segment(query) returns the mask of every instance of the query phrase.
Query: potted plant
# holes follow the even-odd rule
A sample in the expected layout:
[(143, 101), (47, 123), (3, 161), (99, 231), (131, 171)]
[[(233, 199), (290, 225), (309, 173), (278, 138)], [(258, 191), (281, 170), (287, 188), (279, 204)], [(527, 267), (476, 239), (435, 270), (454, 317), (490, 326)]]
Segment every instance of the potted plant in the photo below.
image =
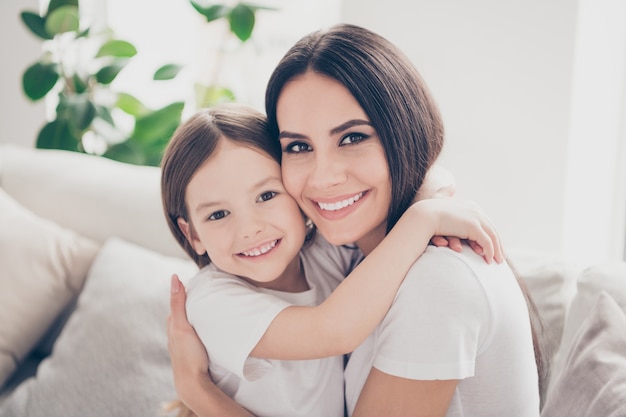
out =
[[(53, 117), (40, 129), (36, 142), (37, 148), (50, 148), (99, 154), (116, 160), (143, 165), (158, 165), (164, 148), (180, 122), (184, 102), (175, 102), (158, 109), (150, 109), (134, 96), (114, 90), (111, 85), (119, 74), (138, 51), (130, 42), (116, 38), (111, 29), (95, 30), (80, 19), (78, 0), (51, 0), (46, 13), (42, 15), (33, 11), (22, 11), (21, 20), (31, 33), (43, 41), (43, 55), (25, 70), (22, 80), (24, 93), (32, 101), (48, 98), (55, 106)], [(168, 64), (158, 69), (152, 77), (156, 80), (167, 80), (175, 77), (180, 69), (178, 65)], [(114, 115), (115, 111), (123, 111), (135, 120), (131, 129), (125, 129), (119, 126)]]

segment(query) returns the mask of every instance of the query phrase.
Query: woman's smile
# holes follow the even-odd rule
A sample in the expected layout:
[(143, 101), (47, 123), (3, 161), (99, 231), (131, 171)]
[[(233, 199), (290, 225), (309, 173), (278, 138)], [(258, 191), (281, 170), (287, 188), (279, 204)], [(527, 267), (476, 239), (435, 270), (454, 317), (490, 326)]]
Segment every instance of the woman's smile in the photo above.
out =
[(367, 242), (367, 248), (376, 244), (385, 236), (387, 217), (391, 201), (391, 180), (383, 146), (367, 115), (347, 89), (336, 81), (321, 75), (309, 72), (290, 81), (282, 90), (277, 107), (277, 116), (283, 153), (282, 162), (283, 181), (286, 189), (298, 202), (302, 209), (328, 241), (337, 245)]

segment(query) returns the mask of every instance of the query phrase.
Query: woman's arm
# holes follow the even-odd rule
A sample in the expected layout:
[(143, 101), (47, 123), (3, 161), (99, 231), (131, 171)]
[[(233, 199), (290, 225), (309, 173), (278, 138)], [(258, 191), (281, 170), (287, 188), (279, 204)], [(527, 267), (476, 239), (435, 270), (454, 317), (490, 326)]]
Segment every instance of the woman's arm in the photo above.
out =
[(219, 416), (240, 417), (255, 417), (229, 397), (214, 384), (208, 372), (209, 362), (205, 349), (192, 326), (188, 322), (185, 309), (186, 295), (182, 284), (176, 276), (172, 276), (170, 300), (170, 315), (167, 323), (168, 345), (176, 390), (182, 403), (199, 417), (215, 417)]
[(372, 368), (353, 413), (353, 417), (376, 417), (381, 416), (398, 417), (402, 416), (429, 417), (445, 416), (456, 387), (459, 380), (433, 380), (427, 381), (406, 379), (390, 375), (376, 369)]
[(294, 306), (288, 307), (278, 314), (251, 353), (252, 357), (286, 360), (315, 359), (351, 352), (370, 334), (383, 318), (391, 305), (401, 283), (412, 264), (425, 250), (432, 236), (436, 235), (455, 236), (476, 241), (483, 249), (487, 263), (494, 259), (500, 263), (503, 257), (495, 230), (489, 221), (474, 204), (454, 199), (428, 199), (413, 204), (405, 213), (385, 238), (335, 290), (323, 303), (316, 307)]

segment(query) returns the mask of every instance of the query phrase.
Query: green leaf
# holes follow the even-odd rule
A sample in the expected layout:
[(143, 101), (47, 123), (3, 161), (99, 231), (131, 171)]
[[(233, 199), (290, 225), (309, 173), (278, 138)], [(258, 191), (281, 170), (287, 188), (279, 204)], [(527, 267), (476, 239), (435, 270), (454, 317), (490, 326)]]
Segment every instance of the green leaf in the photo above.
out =
[(77, 32), (79, 29), (79, 21), (78, 6), (66, 5), (56, 9), (47, 15), (45, 23), (45, 28), (46, 32), (53, 36), (61, 33), (72, 32)]
[(184, 102), (175, 102), (160, 109), (152, 112), (142, 117), (136, 119), (135, 127), (131, 138), (146, 148), (153, 146), (163, 149), (180, 123)]
[(96, 105), (95, 107), (96, 111), (96, 116), (108, 123), (109, 125), (114, 126), (115, 126), (115, 122), (112, 116), (111, 111), (108, 107), (100, 105)]
[(279, 10), (276, 8), (267, 6), (257, 5), (246, 3), (241, 3), (244, 4), (254, 11), (255, 12), (258, 10), (274, 11)]
[(52, 63), (45, 63), (37, 62), (31, 66), (23, 73), (22, 83), (23, 89), (27, 97), (32, 100), (36, 101), (46, 96), (49, 91), (54, 87), (59, 79), (59, 75), (57, 71), (57, 65)]
[(36, 145), (37, 148), (50, 149), (60, 149), (64, 150), (77, 151), (79, 150), (80, 141), (81, 140), (72, 135), (68, 121), (57, 119), (45, 125), (40, 131), (37, 138)]
[(233, 92), (229, 89), (218, 86), (207, 86), (199, 84), (194, 85), (197, 107), (202, 108), (211, 107), (226, 102), (234, 102), (236, 98)]
[(122, 162), (138, 165), (145, 165), (147, 159), (141, 148), (131, 140), (126, 140), (126, 141), (112, 145), (107, 150), (102, 156), (111, 159)]
[(207, 19), (207, 22), (211, 22), (218, 19), (225, 17), (231, 12), (231, 8), (224, 5), (216, 5), (205, 7), (199, 4), (192, 0), (190, 2), (196, 11), (202, 15)]
[(75, 73), (72, 77), (73, 84), (74, 88), (74, 91), (79, 94), (81, 94), (87, 91), (88, 87), (88, 86), (87, 82), (83, 80), (76, 74)]
[(128, 42), (123, 40), (110, 40), (101, 46), (96, 56), (97, 57), (110, 56), (124, 58), (129, 58), (135, 56), (137, 53), (135, 46)]
[(126, 113), (136, 117), (137, 118), (146, 115), (152, 111), (145, 106), (142, 102), (135, 97), (129, 94), (125, 93), (119, 93), (117, 102), (116, 106)]
[(28, 11), (23, 11), (20, 15), (23, 22), (30, 31), (35, 35), (44, 40), (48, 40), (54, 38), (45, 30), (45, 19), (36, 13)]
[(124, 60), (125, 61), (119, 61), (109, 65), (105, 66), (99, 70), (96, 74), (96, 79), (98, 83), (105, 84), (109, 84), (116, 78), (120, 71), (124, 68), (128, 61)]
[(182, 65), (172, 64), (166, 64), (158, 69), (155, 73), (153, 79), (156, 80), (169, 80), (175, 78), (182, 68)]
[(96, 115), (96, 107), (90, 99), (88, 94), (77, 94), (79, 95), (61, 96), (57, 108), (57, 119), (62, 119), (68, 121), (69, 128), (71, 129), (76, 136), (82, 136), (82, 132), (88, 128), (91, 124)]
[(77, 32), (76, 38), (81, 38), (88, 37), (90, 33), (91, 29), (90, 27), (87, 28), (83, 30), (78, 33)]
[(228, 19), (230, 23), (230, 30), (243, 42), (247, 41), (251, 36), (255, 23), (255, 15), (253, 10), (250, 6), (240, 3), (232, 9), (228, 16)]
[(50, 0), (48, 7), (47, 14), (48, 15), (49, 15), (55, 10), (61, 7), (66, 6), (74, 6), (78, 8), (79, 4), (78, 5), (79, 0)]

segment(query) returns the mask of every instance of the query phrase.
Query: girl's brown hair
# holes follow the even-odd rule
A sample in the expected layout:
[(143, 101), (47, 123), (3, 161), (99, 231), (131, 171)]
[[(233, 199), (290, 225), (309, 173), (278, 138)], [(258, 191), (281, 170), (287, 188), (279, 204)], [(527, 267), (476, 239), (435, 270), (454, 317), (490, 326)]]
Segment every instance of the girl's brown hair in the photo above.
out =
[(270, 136), (265, 115), (251, 107), (230, 103), (207, 109), (200, 110), (179, 127), (174, 134), (165, 151), (161, 166), (161, 197), (167, 223), (170, 230), (179, 244), (201, 269), (212, 262), (207, 254), (198, 255), (194, 250), (180, 229), (177, 222), (180, 217), (191, 225), (185, 198), (187, 187), (193, 176), (206, 161), (212, 157), (220, 141), (227, 140), (262, 151), (280, 163), (281, 151), (278, 141)]

